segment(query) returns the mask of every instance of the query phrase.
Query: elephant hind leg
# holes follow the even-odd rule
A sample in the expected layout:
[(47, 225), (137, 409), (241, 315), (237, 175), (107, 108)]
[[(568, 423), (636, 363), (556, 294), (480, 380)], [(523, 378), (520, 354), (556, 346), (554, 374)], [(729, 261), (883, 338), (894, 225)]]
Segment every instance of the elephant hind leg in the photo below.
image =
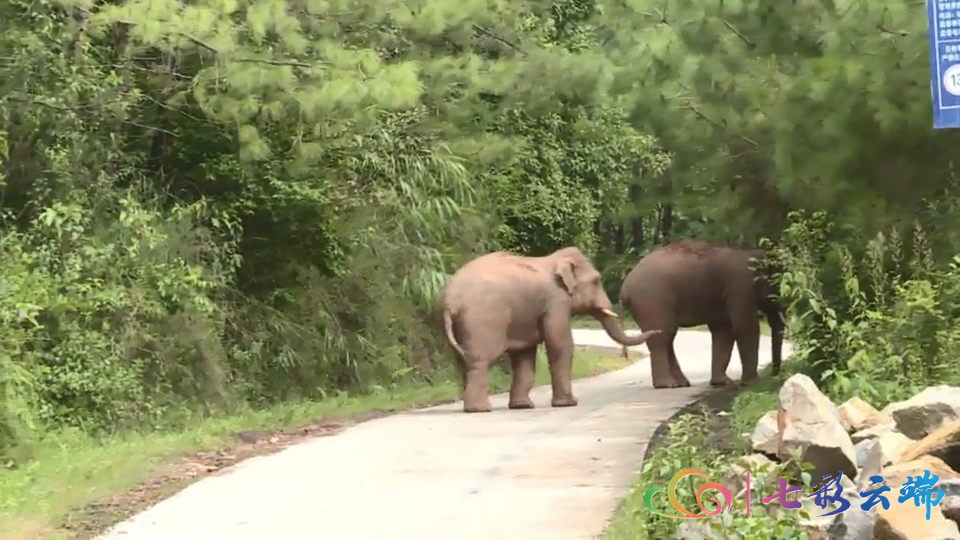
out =
[(467, 364), (465, 377), (463, 397), (464, 407), (463, 411), (469, 413), (478, 412), (490, 412), (492, 408), (489, 398), (488, 373), (489, 367), (493, 362), (477, 358)]
[(660, 330), (660, 333), (652, 335), (646, 342), (647, 347), (650, 352), (650, 362), (653, 387), (658, 389), (679, 387), (679, 382), (674, 378), (671, 359), (673, 338), (677, 331), (677, 325), (667, 309), (663, 306), (646, 302), (641, 302), (631, 298), (625, 298), (620, 301), (629, 312), (641, 331)]
[(669, 339), (669, 371), (671, 376), (677, 384), (677, 387), (688, 387), (692, 386), (681, 370), (678, 359), (675, 352), (674, 345), (675, 335)]
[(479, 317), (484, 313), (473, 313), (474, 317), (464, 317), (460, 322), (459, 342), (464, 353), (462, 360), (461, 382), (463, 390), (462, 395), (464, 412), (488, 412), (492, 409), (489, 397), (489, 387), (488, 374), (490, 369), (506, 351), (506, 330), (488, 317)]
[(465, 375), (463, 381), (464, 390), (463, 394), (464, 412), (489, 412), (492, 408), (489, 398), (489, 387), (488, 374), (490, 369), (505, 351), (505, 347), (498, 343), (492, 343), (488, 342), (482, 347), (476, 347), (465, 359)]
[(529, 395), (535, 379), (537, 346), (523, 350), (509, 353), (512, 370), (512, 380), (508, 405), (508, 409), (533, 409), (534, 405)]
[(647, 341), (647, 345), (650, 351), (650, 359), (653, 387), (658, 389), (669, 388), (677, 388), (681, 386), (681, 381), (676, 379), (673, 372), (671, 359), (672, 353), (672, 342), (676, 332), (676, 328), (671, 329), (663, 329), (660, 334), (655, 334)]

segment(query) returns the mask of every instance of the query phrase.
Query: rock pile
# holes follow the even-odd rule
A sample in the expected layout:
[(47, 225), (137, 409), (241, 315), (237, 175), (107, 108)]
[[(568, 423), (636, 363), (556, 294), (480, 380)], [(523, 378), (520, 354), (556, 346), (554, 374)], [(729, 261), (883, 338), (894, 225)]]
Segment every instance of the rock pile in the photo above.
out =
[[(749, 471), (774, 476), (778, 465), (796, 455), (813, 466), (812, 483), (817, 484), (826, 475), (835, 477), (842, 470), (841, 495), (851, 503), (846, 511), (826, 518), (813, 517), (806, 525), (818, 538), (862, 540), (933, 540), (960, 539), (960, 421), (960, 388), (949, 386), (930, 387), (906, 401), (891, 404), (880, 411), (859, 398), (853, 398), (838, 406), (831, 402), (806, 375), (794, 375), (784, 382), (779, 394), (779, 409), (768, 413), (759, 421), (750, 439), (755, 454), (741, 459), (732, 468), (737, 472)], [(913, 499), (898, 502), (904, 482), (913, 477), (924, 476), (924, 470), (940, 477), (934, 488), (946, 493), (939, 504), (931, 508), (928, 521), (926, 504), (915, 505)], [(839, 503), (821, 509), (807, 491), (788, 495), (788, 500), (799, 500), (810, 516), (820, 516), (837, 508)], [(881, 503), (867, 510), (860, 507), (871, 496), (866, 492), (885, 486), (891, 488), (883, 494), (889, 502), (888, 508)], [(778, 490), (775, 479), (772, 491), (768, 485), (762, 486), (764, 498)]]

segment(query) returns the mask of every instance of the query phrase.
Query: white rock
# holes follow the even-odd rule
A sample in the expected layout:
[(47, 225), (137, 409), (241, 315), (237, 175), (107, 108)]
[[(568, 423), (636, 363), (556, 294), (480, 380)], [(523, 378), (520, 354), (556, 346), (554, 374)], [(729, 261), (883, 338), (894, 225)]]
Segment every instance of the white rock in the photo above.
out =
[[(867, 467), (867, 459), (868, 453), (875, 445), (880, 451), (880, 463), (883, 466), (893, 463), (904, 450), (915, 442), (914, 441), (895, 430), (890, 430), (879, 434), (879, 436), (870, 439), (866, 439), (856, 443), (854, 448), (857, 459), (857, 465), (862, 469)], [(877, 472), (871, 474), (880, 474)]]
[(897, 430), (897, 425), (891, 420), (888, 422), (876, 425), (854, 433), (850, 436), (853, 443), (858, 443), (867, 440), (876, 438), (884, 433)]
[(888, 421), (888, 418), (870, 404), (858, 397), (852, 397), (838, 407), (841, 422), (848, 433), (860, 431)]
[(780, 407), (778, 413), (778, 424), (781, 438), (777, 456), (782, 460), (787, 460), (798, 450), (802, 460), (813, 465), (812, 478), (819, 478), (825, 474), (835, 475), (840, 471), (851, 479), (855, 479), (857, 474), (855, 455), (852, 442), (841, 422), (835, 406), (817, 387), (811, 378), (802, 374), (796, 374), (787, 379), (780, 390)]
[(947, 422), (960, 418), (960, 388), (947, 385), (940, 385), (927, 388), (913, 397), (905, 401), (890, 404), (883, 410), (883, 414), (891, 417), (896, 424), (899, 431), (912, 439), (921, 439), (940, 427)]
[(768, 412), (759, 420), (751, 437), (752, 449), (756, 452), (769, 455), (776, 455), (778, 450), (779, 440), (779, 436), (777, 420), (779, 411), (773, 410)]

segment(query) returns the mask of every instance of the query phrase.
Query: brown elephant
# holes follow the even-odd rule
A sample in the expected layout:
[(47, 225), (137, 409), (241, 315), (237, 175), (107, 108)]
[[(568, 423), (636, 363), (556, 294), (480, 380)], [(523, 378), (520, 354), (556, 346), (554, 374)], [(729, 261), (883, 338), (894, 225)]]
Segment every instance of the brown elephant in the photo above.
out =
[(628, 274), (623, 281), (619, 299), (623, 307), (629, 311), (641, 329), (656, 328), (663, 331), (649, 340), (653, 387), (658, 388), (689, 387), (690, 383), (681, 370), (673, 346), (678, 328), (707, 324), (712, 336), (711, 386), (725, 386), (732, 382), (726, 374), (735, 342), (742, 360), (742, 382), (749, 382), (757, 377), (760, 328), (758, 311), (764, 314), (771, 328), (773, 374), (779, 374), (784, 327), (783, 311), (775, 296), (776, 282), (772, 272), (754, 270), (752, 260), (765, 261), (767, 253), (761, 249), (739, 249), (694, 239), (686, 239), (657, 249), (646, 255)]
[(544, 257), (525, 257), (503, 252), (486, 254), (470, 261), (452, 276), (443, 294), (443, 315), (446, 338), (457, 354), (461, 376), (465, 412), (487, 412), (492, 410), (488, 395), (488, 370), (504, 353), (511, 358), (512, 376), (509, 401), (509, 409), (526, 409), (534, 407), (529, 395), (534, 382), (537, 348), (545, 342), (552, 383), (552, 407), (565, 407), (578, 405), (571, 386), (571, 369), (574, 347), (571, 328), (571, 316), (588, 314), (599, 320), (610, 337), (624, 346), (636, 346), (644, 343), (655, 331), (632, 337), (625, 335), (617, 323), (611, 302), (602, 287), (600, 274), (577, 247), (566, 247)]

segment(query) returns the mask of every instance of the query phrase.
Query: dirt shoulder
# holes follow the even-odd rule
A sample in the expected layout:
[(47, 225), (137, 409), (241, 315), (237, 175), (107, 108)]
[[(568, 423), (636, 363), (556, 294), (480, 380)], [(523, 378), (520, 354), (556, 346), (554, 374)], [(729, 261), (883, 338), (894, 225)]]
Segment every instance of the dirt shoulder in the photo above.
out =
[[(35, 478), (18, 478), (29, 473), (21, 470), (0, 472), (0, 489), (30, 486), (23, 496), (31, 498), (15, 501), (12, 511), (0, 507), (0, 522), (9, 523), (0, 527), (0, 537), (5, 540), (71, 538), (94, 538), (115, 524), (155, 504), (189, 485), (206, 477), (225, 473), (229, 468), (246, 459), (271, 454), (311, 439), (334, 436), (360, 423), (393, 414), (457, 401), (458, 388), (447, 382), (425, 388), (403, 390), (387, 395), (342, 400), (344, 404), (301, 404), (293, 410), (280, 411), (262, 418), (215, 422), (216, 426), (201, 426), (180, 434), (144, 435), (135, 445), (124, 441), (107, 441), (99, 448), (82, 448), (85, 457), (70, 465), (75, 469), (91, 462), (87, 471), (74, 470), (58, 479), (53, 455), (35, 467)], [(574, 378), (590, 377), (622, 368), (642, 358), (634, 352), (629, 360), (623, 359), (619, 350), (577, 346), (574, 368)], [(491, 391), (500, 392), (508, 388), (509, 378), (500, 373), (491, 380)], [(107, 479), (100, 473), (117, 468), (127, 470), (126, 478)], [(549, 383), (548, 369), (538, 370), (538, 385)], [(137, 465), (142, 453), (152, 454), (143, 457), (147, 462)], [(312, 408), (318, 415), (311, 420), (308, 416)], [(62, 496), (63, 500), (43, 499)]]

